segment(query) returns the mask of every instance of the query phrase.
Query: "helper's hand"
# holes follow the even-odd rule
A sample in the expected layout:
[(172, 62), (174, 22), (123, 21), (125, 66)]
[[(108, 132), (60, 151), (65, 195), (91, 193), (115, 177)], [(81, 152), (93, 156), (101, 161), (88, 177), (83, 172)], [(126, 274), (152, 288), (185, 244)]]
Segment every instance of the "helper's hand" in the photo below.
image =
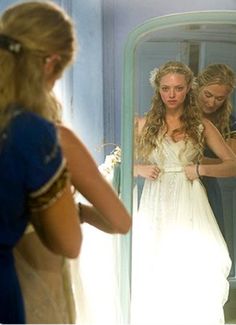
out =
[(197, 164), (193, 165), (189, 165), (184, 167), (185, 174), (188, 179), (192, 181), (193, 180), (200, 178), (199, 169), (199, 165)]

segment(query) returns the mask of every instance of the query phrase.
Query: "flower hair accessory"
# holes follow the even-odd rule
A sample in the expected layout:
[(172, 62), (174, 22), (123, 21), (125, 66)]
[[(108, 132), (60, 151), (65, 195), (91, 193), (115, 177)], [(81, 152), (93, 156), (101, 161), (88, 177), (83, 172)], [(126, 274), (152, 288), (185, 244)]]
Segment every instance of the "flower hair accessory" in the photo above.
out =
[(156, 84), (155, 82), (157, 74), (158, 74), (159, 70), (158, 68), (154, 68), (150, 73), (150, 76), (149, 81), (152, 87), (155, 88), (156, 88)]

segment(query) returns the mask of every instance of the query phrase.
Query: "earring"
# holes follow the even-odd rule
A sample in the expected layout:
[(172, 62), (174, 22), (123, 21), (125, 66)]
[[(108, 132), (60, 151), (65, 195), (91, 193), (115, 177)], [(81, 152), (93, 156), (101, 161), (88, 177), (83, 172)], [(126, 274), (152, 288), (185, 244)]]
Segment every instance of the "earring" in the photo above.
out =
[(45, 59), (45, 63), (51, 63), (53, 61), (60, 61), (61, 60), (61, 56), (57, 54), (53, 54), (51, 55), (46, 57)]

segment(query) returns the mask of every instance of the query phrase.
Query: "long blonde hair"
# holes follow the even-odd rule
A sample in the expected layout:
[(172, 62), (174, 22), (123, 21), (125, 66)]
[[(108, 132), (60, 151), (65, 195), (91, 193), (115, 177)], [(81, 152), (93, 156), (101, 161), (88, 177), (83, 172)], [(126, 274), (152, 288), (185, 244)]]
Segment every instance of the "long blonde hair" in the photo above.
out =
[(212, 121), (218, 129), (224, 138), (228, 137), (230, 133), (230, 116), (232, 112), (232, 104), (230, 99), (230, 95), (232, 91), (236, 85), (236, 78), (234, 73), (232, 69), (228, 65), (224, 64), (211, 64), (206, 67), (197, 77), (195, 81), (195, 88), (197, 95), (207, 86), (215, 84), (227, 86), (229, 89), (229, 93), (227, 97), (220, 108), (214, 113), (214, 118)]
[(45, 63), (48, 57), (53, 54), (57, 54), (60, 58), (57, 63), (53, 72), (56, 76), (60, 76), (64, 69), (73, 61), (76, 44), (73, 24), (70, 17), (58, 6), (54, 3), (49, 1), (31, 1), (12, 6), (7, 9), (0, 18), (0, 38), (1, 42), (0, 49), (0, 129), (6, 126), (11, 116), (8, 107), (14, 105), (36, 113), (50, 120), (54, 121), (60, 119), (60, 106), (52, 92), (45, 86), (44, 67)]
[(154, 94), (152, 100), (150, 111), (146, 115), (146, 121), (139, 137), (136, 133), (136, 138), (137, 158), (142, 157), (143, 160), (147, 160), (149, 155), (153, 149), (157, 147), (157, 140), (160, 136), (164, 136), (167, 131), (167, 126), (165, 117), (166, 113), (166, 109), (159, 92), (161, 79), (166, 75), (170, 73), (175, 73), (184, 75), (187, 85), (190, 89), (185, 99), (184, 106), (184, 111), (180, 118), (181, 128), (174, 131), (171, 136), (174, 141), (176, 141), (176, 135), (180, 133), (184, 134), (186, 139), (189, 138), (195, 143), (200, 155), (202, 155), (204, 145), (204, 141), (202, 129), (202, 122), (200, 109), (197, 105), (191, 86), (193, 79), (193, 74), (189, 67), (182, 62), (174, 61), (170, 61), (153, 70), (150, 80), (151, 83), (154, 88)]

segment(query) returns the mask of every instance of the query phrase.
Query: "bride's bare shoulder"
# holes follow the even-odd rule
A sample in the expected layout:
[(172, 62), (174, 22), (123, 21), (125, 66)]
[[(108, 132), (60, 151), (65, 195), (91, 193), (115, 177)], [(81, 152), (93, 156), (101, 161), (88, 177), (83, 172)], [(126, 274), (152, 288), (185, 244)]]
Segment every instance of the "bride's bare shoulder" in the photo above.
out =
[(135, 119), (135, 127), (137, 128), (139, 135), (140, 133), (141, 132), (146, 121), (146, 117), (144, 116), (136, 116)]

